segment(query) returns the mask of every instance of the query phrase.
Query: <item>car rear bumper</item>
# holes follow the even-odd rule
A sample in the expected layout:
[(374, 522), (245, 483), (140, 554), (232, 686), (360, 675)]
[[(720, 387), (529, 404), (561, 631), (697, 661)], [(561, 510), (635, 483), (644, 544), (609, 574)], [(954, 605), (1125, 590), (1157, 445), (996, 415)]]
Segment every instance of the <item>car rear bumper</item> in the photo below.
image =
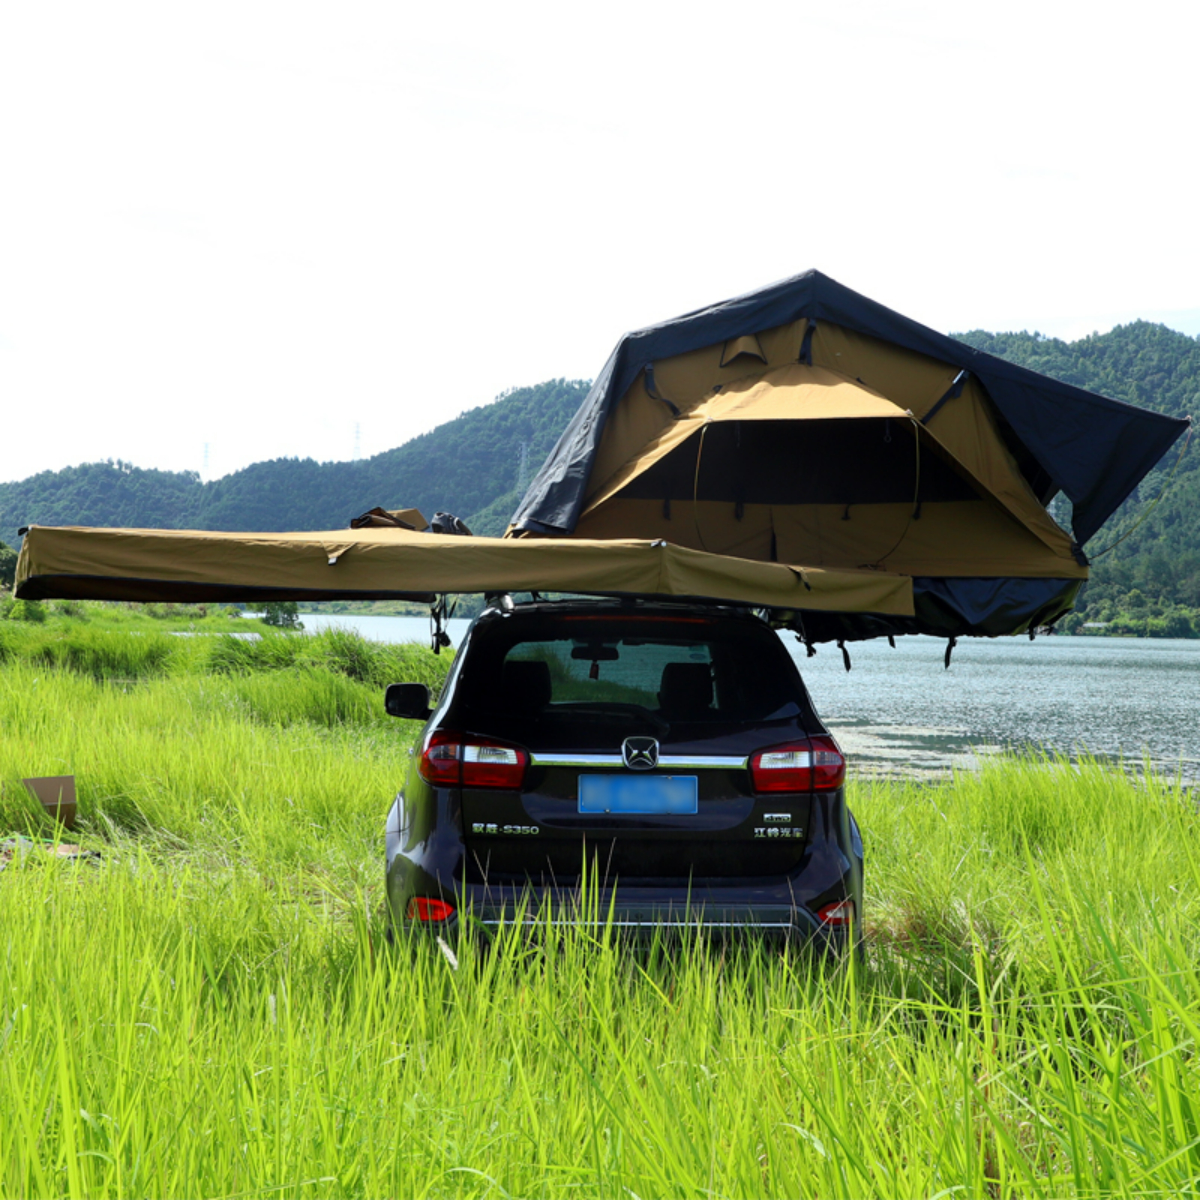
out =
[(456, 905), (453, 919), (436, 924), (439, 929), (452, 930), (466, 923), (490, 932), (520, 924), (532, 931), (553, 926), (609, 930), (636, 940), (691, 931), (713, 936), (759, 936), (770, 939), (812, 943), (836, 950), (846, 946), (852, 933), (848, 925), (825, 925), (808, 906), (791, 900), (747, 894), (765, 889), (707, 889), (704, 897), (683, 894), (667, 889), (630, 887), (594, 889), (584, 893), (529, 886), (523, 888), (467, 885), (444, 897)]
[(410, 921), (409, 906), (416, 897), (435, 898), (454, 906), (454, 917), (428, 927), (449, 930), (465, 919), (488, 930), (507, 923), (606, 926), (635, 935), (671, 930), (703, 929), (716, 934), (741, 931), (790, 940), (815, 941), (834, 947), (847, 945), (852, 933), (847, 925), (822, 922), (817, 915), (840, 900), (852, 900), (857, 921), (862, 922), (862, 861), (852, 846), (851, 821), (840, 791), (814, 810), (818, 818), (800, 864), (788, 874), (730, 878), (623, 879), (591, 870), (592, 859), (585, 859), (568, 879), (513, 877), (463, 878), (467, 852), (446, 800), (447, 813), (409, 850), (402, 845), (399, 803), (388, 823), (387, 892), (392, 918), (397, 927), (425, 922)]

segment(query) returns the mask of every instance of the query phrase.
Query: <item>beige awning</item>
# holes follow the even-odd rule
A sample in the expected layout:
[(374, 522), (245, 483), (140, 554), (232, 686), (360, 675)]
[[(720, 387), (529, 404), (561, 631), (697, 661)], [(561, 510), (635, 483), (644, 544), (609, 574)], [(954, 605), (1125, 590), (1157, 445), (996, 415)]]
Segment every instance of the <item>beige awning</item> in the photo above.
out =
[(252, 533), (33, 526), (26, 534), (17, 565), (16, 594), (26, 599), (75, 598), (181, 602), (425, 598), (435, 594), (532, 591), (693, 598), (793, 610), (913, 615), (911, 579), (877, 570), (819, 569), (712, 554), (658, 540), (504, 539), (416, 533), (398, 527), (294, 533)]

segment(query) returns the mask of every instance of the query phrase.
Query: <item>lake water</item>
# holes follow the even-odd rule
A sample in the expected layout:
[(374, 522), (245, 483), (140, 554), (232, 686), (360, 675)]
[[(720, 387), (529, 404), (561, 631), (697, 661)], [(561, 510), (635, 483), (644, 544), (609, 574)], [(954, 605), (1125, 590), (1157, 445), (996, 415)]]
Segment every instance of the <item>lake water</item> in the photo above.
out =
[[(926, 637), (899, 638), (893, 651), (884, 640), (850, 645), (852, 670), (847, 674), (838, 648), (825, 644), (811, 660), (790, 633), (782, 637), (798, 664), (821, 715), (862, 773), (930, 775), (977, 764), (980, 757), (1007, 747), (1043, 747), (1068, 754), (1086, 752), (1140, 763), (1146, 757), (1160, 768), (1200, 782), (1200, 640), (1136, 639), (1053, 636), (1030, 641), (1026, 638), (960, 640), (948, 671), (942, 666), (946, 642)], [(427, 618), (301, 614), (306, 630), (315, 631), (334, 625), (352, 629), (381, 642), (429, 641)], [(451, 620), (447, 630), (457, 647), (469, 622)]]

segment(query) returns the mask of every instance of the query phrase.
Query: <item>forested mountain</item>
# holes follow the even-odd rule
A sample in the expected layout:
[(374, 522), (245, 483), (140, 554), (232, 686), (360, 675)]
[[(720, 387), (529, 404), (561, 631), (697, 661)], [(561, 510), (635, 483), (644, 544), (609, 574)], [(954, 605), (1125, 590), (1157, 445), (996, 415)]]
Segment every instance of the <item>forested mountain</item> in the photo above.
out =
[[(1200, 447), (1194, 441), (1180, 459), (1182, 442), (1176, 445), (1086, 548), (1092, 559), (1092, 577), (1069, 624), (1076, 627), (1084, 621), (1169, 619), (1174, 605), (1200, 610)], [(1034, 333), (998, 334), (976, 331), (955, 336), (971, 346), (1089, 390), (1175, 416), (1200, 416), (1200, 340), (1159, 325), (1140, 321), (1069, 343)]]
[[(20, 482), (0, 484), (0, 538), (15, 544), (17, 526), (30, 523), (266, 530), (338, 528), (366, 508), (417, 505), (430, 517), (437, 508), (456, 512), (478, 533), (502, 533), (522, 491), (587, 393), (587, 382), (558, 380), (511, 391), (399, 447), (363, 461), (326, 463), (288, 458), (264, 462), (206, 484), (193, 473), (171, 473), (103, 462), (43, 473)], [(1186, 618), (1200, 633), (1200, 447), (1192, 446), (1162, 493), (1178, 457), (1173, 450), (1087, 548), (1094, 559), (1093, 576), (1071, 625), (1094, 620), (1142, 621), (1161, 633), (1181, 605), (1192, 611)], [(1200, 414), (1200, 341), (1159, 325), (1137, 322), (1070, 343), (1033, 333), (994, 334), (978, 330), (956, 336), (971, 346), (1094, 391), (1173, 415)], [(1107, 555), (1098, 553), (1132, 529), (1129, 537)], [(1163, 499), (1145, 515), (1161, 492)]]
[(31, 523), (54, 525), (78, 524), (167, 528), (187, 526), (203, 488), (196, 472), (177, 473), (139, 468), (120, 461), (85, 464), (56, 471), (45, 471), (16, 483), (0, 483), (0, 539), (17, 545), (16, 528)]
[[(362, 461), (321, 463), (308, 459), (279, 459), (256, 464), (212, 482), (202, 483), (194, 472), (177, 473), (140, 469), (125, 463), (96, 463), (38, 474), (21, 482), (0, 484), (0, 538), (15, 545), (18, 526), (35, 523), (270, 531), (343, 528), (351, 517), (377, 505), (418, 507), (430, 518), (438, 508), (453, 511), (482, 532), (502, 532), (525, 483), (539, 467), (587, 391), (587, 382), (556, 380), (510, 392), (392, 450)], [(511, 504), (496, 504), (501, 497), (511, 497)]]

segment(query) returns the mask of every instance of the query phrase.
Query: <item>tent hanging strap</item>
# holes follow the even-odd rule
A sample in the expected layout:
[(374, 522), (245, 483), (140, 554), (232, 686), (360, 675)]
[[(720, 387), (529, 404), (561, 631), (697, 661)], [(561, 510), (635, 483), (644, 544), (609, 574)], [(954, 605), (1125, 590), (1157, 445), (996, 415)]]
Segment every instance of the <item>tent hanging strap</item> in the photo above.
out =
[(803, 338), (798, 358), (799, 363), (809, 366), (813, 366), (812, 353), (812, 342), (814, 333), (817, 327), (817, 320), (809, 318)]
[(802, 611), (797, 611), (794, 618), (799, 626), (799, 631), (795, 633), (796, 640), (805, 645), (806, 651), (806, 656), (810, 658), (814, 657), (817, 653), (813, 642), (807, 633), (804, 624)]
[(676, 420), (682, 416), (680, 409), (672, 401), (661, 394), (656, 388), (653, 363), (648, 363), (643, 368), (645, 389), (650, 397), (666, 405)]
[(706, 420), (700, 431), (694, 476), (692, 512), (696, 536), (702, 550), (709, 552), (700, 529), (698, 503), (698, 490), (702, 453), (707, 432), (711, 422)]
[(951, 636), (947, 642), (944, 658), (944, 669), (949, 670), (951, 663), (951, 659), (953, 651), (957, 645), (957, 636)]

